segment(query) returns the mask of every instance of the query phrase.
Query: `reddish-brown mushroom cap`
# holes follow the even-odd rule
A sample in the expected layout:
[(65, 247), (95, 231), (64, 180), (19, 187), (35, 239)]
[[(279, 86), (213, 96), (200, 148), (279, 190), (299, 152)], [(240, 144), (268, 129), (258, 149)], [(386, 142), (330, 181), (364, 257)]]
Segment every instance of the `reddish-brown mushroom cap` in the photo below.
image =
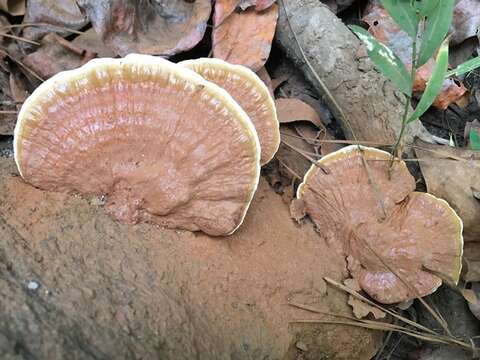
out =
[(240, 65), (234, 65), (220, 59), (204, 58), (184, 61), (179, 64), (195, 71), (207, 80), (213, 82), (228, 91), (230, 95), (234, 98), (245, 111), (252, 121), (256, 129), (259, 139), (261, 147), (261, 165), (268, 163), (273, 157), (277, 151), (280, 143), (279, 123), (276, 115), (275, 104), (268, 89), (261, 79), (252, 71), (248, 68)]
[(225, 235), (233, 232), (242, 222), (257, 185), (259, 177), (260, 148), (255, 130), (247, 115), (225, 90), (205, 80), (194, 72), (157, 57), (142, 55), (130, 55), (123, 59), (96, 59), (75, 70), (59, 73), (41, 85), (25, 102), (20, 112), (15, 132), (15, 160), (23, 178), (35, 186), (49, 190), (107, 195), (107, 209), (116, 217), (127, 222), (150, 221), (166, 226), (191, 230), (201, 230), (212, 235)]
[(463, 244), (462, 233), (462, 222), (453, 209), (444, 201), (429, 194), (414, 192), (415, 182), (404, 162), (396, 162), (390, 180), (388, 173), (390, 155), (383, 151), (368, 147), (349, 146), (324, 157), (317, 166), (313, 165), (306, 175), (297, 192), (297, 198), (303, 199), (305, 211), (317, 226), (320, 234), (338, 251), (347, 258), (348, 271), (358, 282), (363, 290), (379, 302), (386, 303), (400, 302), (432, 293), (441, 285), (443, 279), (457, 284), (460, 273)]

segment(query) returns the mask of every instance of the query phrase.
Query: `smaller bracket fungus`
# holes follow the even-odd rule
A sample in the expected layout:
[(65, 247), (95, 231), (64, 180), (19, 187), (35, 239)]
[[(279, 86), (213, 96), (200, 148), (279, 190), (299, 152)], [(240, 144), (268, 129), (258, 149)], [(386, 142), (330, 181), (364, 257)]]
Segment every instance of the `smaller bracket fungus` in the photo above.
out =
[(442, 283), (442, 279), (456, 284), (459, 279), (463, 246), (462, 221), (447, 202), (426, 193), (414, 192), (415, 182), (404, 162), (396, 162), (389, 180), (388, 173), (390, 155), (382, 150), (354, 145), (346, 147), (324, 157), (308, 171), (297, 191), (297, 198), (302, 200), (305, 211), (316, 225), (320, 234), (341, 254), (346, 257), (348, 270), (353, 278), (357, 280), (363, 290), (376, 300), (387, 304), (401, 302), (433, 293)]
[(234, 65), (220, 59), (204, 58), (184, 61), (178, 64), (193, 70), (209, 81), (213, 82), (226, 90), (239, 104), (245, 111), (252, 121), (258, 134), (261, 147), (261, 165), (268, 163), (273, 157), (278, 149), (280, 142), (279, 122), (276, 115), (275, 104), (268, 89), (261, 79), (252, 71), (247, 67), (240, 65)]
[(193, 71), (157, 57), (134, 54), (122, 59), (96, 59), (75, 70), (59, 73), (40, 85), (22, 106), (15, 130), (14, 146), (16, 163), (23, 178), (34, 186), (48, 190), (86, 194), (107, 195), (107, 209), (117, 218), (127, 222), (150, 221), (164, 226), (195, 231), (200, 230), (211, 235), (228, 235), (240, 226), (251, 201), (259, 180), (260, 145), (253, 125), (247, 115), (225, 90), (205, 80)]

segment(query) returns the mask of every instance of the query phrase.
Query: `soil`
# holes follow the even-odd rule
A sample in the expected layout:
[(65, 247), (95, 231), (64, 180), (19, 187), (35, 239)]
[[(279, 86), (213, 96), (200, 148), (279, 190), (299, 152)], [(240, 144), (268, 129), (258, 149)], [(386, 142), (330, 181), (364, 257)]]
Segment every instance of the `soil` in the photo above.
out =
[(17, 174), (13, 158), (0, 158), (0, 305), (0, 359), (108, 359), (112, 358), (147, 359), (370, 359), (378, 348), (382, 333), (337, 325), (290, 323), (298, 319), (315, 319), (328, 317), (301, 311), (288, 305), (288, 301), (304, 303), (326, 312), (350, 314), (345, 295), (325, 285), (323, 277), (328, 276), (340, 281), (346, 274), (344, 258), (336, 256), (308, 222), (299, 228), (290, 218), (287, 206), (263, 179), (244, 224), (235, 234), (227, 238), (213, 238), (201, 233), (167, 230), (150, 224), (130, 225), (122, 224), (110, 218), (96, 199), (87, 200), (77, 196), (41, 191), (23, 182)]

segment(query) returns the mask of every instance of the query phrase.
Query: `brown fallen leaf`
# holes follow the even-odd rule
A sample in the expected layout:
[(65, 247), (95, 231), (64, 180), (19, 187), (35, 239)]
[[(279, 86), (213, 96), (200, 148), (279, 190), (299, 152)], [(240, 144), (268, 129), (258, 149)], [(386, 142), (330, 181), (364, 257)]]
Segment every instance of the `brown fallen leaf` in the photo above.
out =
[(234, 12), (236, 8), (241, 8), (243, 11), (252, 6), (254, 6), (255, 11), (262, 11), (266, 9), (272, 5), (276, 0), (216, 0), (215, 3), (213, 20), (217, 27), (230, 15)]
[[(299, 122), (294, 125), (294, 129), (301, 138), (314, 147), (316, 152), (319, 154), (324, 155), (337, 150), (342, 147), (342, 146), (333, 142), (328, 142), (328, 140), (334, 140), (334, 138), (327, 130), (320, 118), (318, 114), (312, 106), (299, 99), (293, 98), (280, 98), (275, 100), (278, 118), (280, 123), (285, 123)], [(314, 124), (315, 128), (306, 123)]]
[(471, 37), (475, 37), (480, 26), (480, 8), (478, 0), (458, 0), (454, 10), (453, 22), (451, 28), (452, 32), (450, 40), (452, 44), (459, 44)]
[(106, 47), (99, 35), (95, 31), (93, 27), (82, 34), (76, 37), (71, 43), (78, 48), (95, 53), (99, 57), (114, 57), (116, 56), (115, 52), (108, 47)]
[[(465, 241), (480, 241), (480, 201), (474, 197), (474, 189), (480, 186), (480, 152), (446, 146), (429, 144), (417, 139), (416, 144), (415, 152), (420, 161), (420, 167), (426, 183), (428, 192), (447, 201), (457, 212), (463, 221), (464, 227), (464, 237)], [(464, 161), (454, 159), (464, 159)]]
[(311, 165), (311, 161), (307, 157), (301, 154), (315, 154), (315, 147), (306, 142), (305, 140), (299, 137), (295, 130), (290, 127), (285, 125), (281, 125), (280, 128), (282, 142), (276, 155), (275, 156), (280, 163), (280, 172), (285, 178), (289, 179), (288, 183), (291, 183), (292, 180), (301, 181), (303, 177)]
[[(410, 38), (395, 22), (377, 0), (371, 0), (366, 8), (365, 13), (362, 19), (369, 25), (369, 30), (375, 38), (384, 43), (398, 55), (407, 68), (411, 68), (412, 63), (411, 58), (411, 42)], [(445, 109), (452, 103), (461, 101), (463, 97), (468, 95), (467, 90), (462, 83), (451, 79), (445, 79), (442, 90), (432, 105), (439, 109)], [(417, 70), (414, 85), (414, 92), (420, 92), (424, 90), (435, 66), (435, 61), (433, 58)]]
[(21, 77), (17, 71), (12, 71), (10, 74), (9, 79), (10, 91), (11, 97), (16, 104), (20, 104), (24, 102), (30, 94), (28, 93), (26, 79)]
[(470, 310), (475, 317), (480, 320), (480, 300), (479, 302), (480, 294), (480, 283), (477, 282), (472, 284), (472, 288), (468, 291), (471, 291), (474, 295), (476, 299), (475, 303), (467, 299)]
[[(44, 23), (76, 30), (80, 29), (89, 23), (89, 21), (85, 14), (79, 8), (75, 0), (28, 0), (26, 11), (23, 23)], [(43, 27), (26, 27), (23, 32), (24, 37), (31, 40), (38, 40), (46, 34), (53, 31), (53, 28)], [(60, 34), (65, 35), (70, 34), (66, 31), (60, 31), (58, 28), (54, 31)]]
[[(352, 308), (353, 313), (357, 319), (361, 319), (367, 317), (371, 313), (376, 320), (381, 319), (386, 317), (386, 313), (377, 308), (366, 303), (349, 294), (348, 303)], [(345, 280), (344, 281), (344, 285), (353, 290), (357, 292), (361, 291), (360, 285), (358, 283), (355, 279), (350, 278)]]
[(467, 282), (480, 282), (480, 242), (476, 241), (477, 242), (466, 242), (464, 245), (464, 250), (462, 272), (461, 278)]
[(205, 0), (188, 1), (180, 0), (137, 1), (131, 0), (104, 0), (101, 7), (96, 0), (78, 0), (78, 4), (86, 13), (90, 19), (95, 30), (101, 37), (106, 45), (119, 55), (124, 56), (131, 52), (165, 56), (170, 56), (191, 49), (201, 41), (204, 35), (211, 10), (211, 0)]
[(478, 300), (478, 298), (475, 292), (471, 289), (462, 289), (461, 291), (462, 295), (467, 302), (471, 304), (477, 304)]
[(277, 112), (277, 116), (280, 123), (287, 123), (299, 121), (307, 121), (312, 123), (320, 129), (325, 128), (317, 112), (309, 105), (301, 100), (294, 98), (280, 98), (275, 100), (275, 103)]
[(257, 12), (253, 8), (240, 12), (234, 12), (219, 25), (215, 21), (212, 37), (213, 56), (227, 61), (234, 64), (240, 64), (248, 67), (257, 72), (265, 63), (269, 56), (278, 16), (278, 6), (274, 3), (271, 7), (261, 12)]
[(0, 10), (2, 10), (6, 12), (11, 15), (16, 16), (24, 15), (25, 13), (25, 0), (0, 0)]
[(263, 82), (264, 82), (268, 89), (272, 98), (274, 95), (274, 90), (272, 84), (272, 80), (268, 72), (265, 67), (261, 67), (256, 73)]
[(8, 73), (0, 69), (0, 101), (3, 105), (0, 109), (0, 135), (13, 135), (13, 131), (15, 126), (16, 120), (16, 109), (15, 102), (12, 98), (9, 82), (10, 82)]
[(61, 71), (73, 69), (82, 65), (85, 61), (84, 57), (68, 49), (58, 41), (59, 36), (55, 34), (50, 33), (41, 40), (41, 45), (38, 50), (28, 55), (23, 59), (23, 63), (29, 68), (44, 79), (47, 79), (52, 76)]

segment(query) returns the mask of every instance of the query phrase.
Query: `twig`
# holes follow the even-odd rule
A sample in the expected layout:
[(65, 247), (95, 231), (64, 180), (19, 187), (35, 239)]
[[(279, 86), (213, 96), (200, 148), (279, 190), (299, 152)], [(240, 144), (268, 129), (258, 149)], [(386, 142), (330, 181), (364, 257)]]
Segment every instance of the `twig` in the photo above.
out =
[(299, 175), (292, 169), (282, 161), (279, 159), (277, 159), (281, 165), (285, 167), (293, 176), (301, 181), (302, 179), (303, 178)]
[(17, 60), (10, 55), (3, 47), (0, 47), (0, 54), (3, 54), (4, 56), (8, 56), (11, 60), (23, 68), (33, 76), (42, 82), (45, 80), (37, 74), (22, 62), (19, 60)]
[(21, 37), (9, 34), (4, 33), (0, 33), (0, 37), (5, 37), (31, 44), (39, 46), (42, 45), (38, 42)]
[(84, 34), (84, 32), (76, 30), (71, 29), (66, 27), (59, 26), (41, 22), (42, 23), (30, 23), (14, 24), (2, 27), (0, 30), (8, 30), (14, 28), (36, 27), (45, 27), (58, 30), (59, 31), (63, 31), (72, 33), (80, 35)]

